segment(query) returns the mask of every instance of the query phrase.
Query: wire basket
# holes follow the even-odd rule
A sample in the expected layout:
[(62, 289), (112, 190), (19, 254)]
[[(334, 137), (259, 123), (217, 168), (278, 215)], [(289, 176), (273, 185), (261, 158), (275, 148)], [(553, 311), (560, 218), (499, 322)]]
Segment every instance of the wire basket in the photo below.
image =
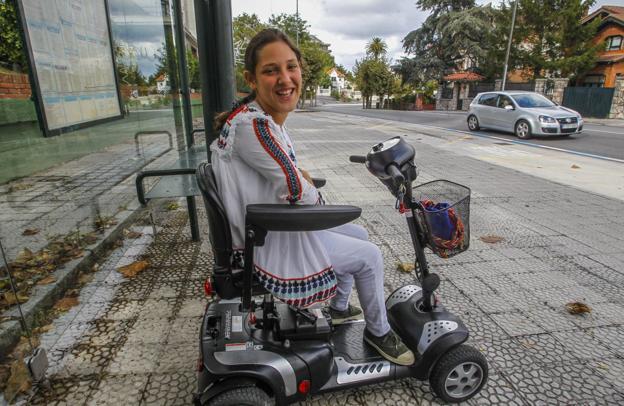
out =
[(420, 206), (417, 217), (426, 238), (426, 245), (437, 255), (443, 258), (448, 258), (467, 250), (469, 246), (470, 236), (469, 222), (470, 196), (470, 188), (447, 180), (436, 180), (413, 187), (413, 198)]

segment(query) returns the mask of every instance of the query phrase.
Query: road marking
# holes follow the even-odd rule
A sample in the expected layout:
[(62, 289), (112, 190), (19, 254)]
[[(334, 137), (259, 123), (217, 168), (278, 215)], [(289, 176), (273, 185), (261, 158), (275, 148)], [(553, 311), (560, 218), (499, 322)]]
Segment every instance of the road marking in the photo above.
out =
[(477, 132), (472, 132), (454, 129), (420, 124), (416, 124), (422, 126), (439, 129), (461, 133), (486, 138), (504, 141), (510, 143), (551, 150), (582, 156), (605, 160), (613, 162), (624, 163), (624, 160), (600, 155), (571, 150), (527, 142), (528, 141), (512, 140), (501, 137), (489, 135)]
[(589, 128), (585, 127), (584, 130), (585, 131), (598, 132), (614, 134), (622, 135), (624, 133), (620, 132), (608, 131), (601, 130), (597, 130), (593, 128)]

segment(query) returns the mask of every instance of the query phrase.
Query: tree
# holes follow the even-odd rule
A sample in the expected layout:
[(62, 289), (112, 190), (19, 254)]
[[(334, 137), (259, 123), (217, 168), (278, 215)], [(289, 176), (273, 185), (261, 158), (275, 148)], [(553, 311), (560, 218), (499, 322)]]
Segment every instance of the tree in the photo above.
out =
[(354, 69), (355, 81), (362, 94), (363, 108), (370, 108), (372, 95), (378, 95), (382, 102), (385, 95), (391, 95), (394, 91), (395, 76), (390, 69), (388, 60), (386, 56), (387, 45), (380, 37), (375, 37), (366, 45), (366, 50), (367, 56), (361, 61), (356, 60)]
[(403, 40), (403, 45), (405, 52), (413, 57), (403, 58), (399, 63), (398, 70), (404, 79), (415, 84), (432, 80), (439, 80), (448, 71), (457, 70), (465, 63), (476, 65), (484, 61), (491, 55), (489, 51), (492, 44), (496, 42), (492, 32), (500, 15), (498, 10), (494, 9), (489, 5), (477, 7), (474, 0), (416, 0), (417, 7), (431, 13), (421, 27), (408, 33)]
[(17, 6), (15, 0), (0, 0), (0, 63), (7, 66), (10, 69), (14, 69), (20, 71), (27, 71), (28, 67), (27, 61), (19, 28)]
[(514, 33), (513, 43), (518, 50), (515, 65), (525, 71), (527, 76), (531, 78), (556, 75), (565, 76), (582, 74), (594, 66), (599, 46), (592, 44), (592, 40), (596, 32), (599, 22), (597, 18), (592, 24), (583, 25), (581, 21), (584, 15), (594, 3), (594, 0), (519, 0), (517, 15), (517, 29)]
[(325, 49), (322, 44), (309, 33), (309, 26), (306, 21), (295, 15), (283, 14), (270, 16), (269, 25), (277, 28), (286, 33), (291, 39), (295, 38), (298, 31), (299, 39), (299, 48), (301, 52), (304, 63), (302, 67), (302, 91), (301, 106), (305, 104), (306, 99), (310, 96), (310, 102), (316, 95), (316, 90), (327, 70), (334, 65), (334, 59), (330, 52)]
[(299, 42), (299, 46), (310, 41), (311, 40), (311, 36), (309, 32), (309, 26), (306, 20), (301, 19), (300, 17), (294, 14), (287, 14), (283, 13), (278, 15), (272, 15), (269, 19), (269, 25), (278, 28), (285, 33), (295, 42), (298, 35)]
[(387, 45), (382, 39), (378, 37), (374, 37), (366, 46), (366, 53), (371, 56), (375, 60), (379, 60), (380, 57), (384, 56), (387, 52)]

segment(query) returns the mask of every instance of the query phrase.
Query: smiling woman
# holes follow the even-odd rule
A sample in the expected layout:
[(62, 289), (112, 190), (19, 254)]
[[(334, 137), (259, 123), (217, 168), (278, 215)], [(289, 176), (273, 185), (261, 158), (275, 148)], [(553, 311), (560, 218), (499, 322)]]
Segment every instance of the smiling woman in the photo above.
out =
[[(324, 203), (311, 178), (298, 164), (293, 143), (284, 125), (289, 113), (295, 109), (301, 91), (301, 54), (286, 35), (274, 28), (259, 31), (246, 48), (244, 76), (253, 92), (235, 105), (232, 111), (219, 115), (215, 126), (221, 131), (219, 137), (211, 146), (212, 167), (219, 195), (223, 203), (231, 227), (232, 249), (235, 258), (252, 261), (257, 279), (272, 295), (293, 306), (304, 307), (331, 299), (329, 311), (334, 324), (362, 318), (362, 312), (367, 323), (363, 338), (390, 361), (403, 365), (412, 365), (415, 356), (389, 327), (384, 303), (383, 260), (380, 249), (368, 240), (368, 233), (361, 226), (348, 224), (328, 230), (304, 232), (268, 232), (263, 246), (257, 247), (252, 258), (244, 258), (247, 206), (254, 203), (319, 205)], [(358, 288), (358, 293), (363, 309), (350, 305), (348, 300), (355, 282)]]

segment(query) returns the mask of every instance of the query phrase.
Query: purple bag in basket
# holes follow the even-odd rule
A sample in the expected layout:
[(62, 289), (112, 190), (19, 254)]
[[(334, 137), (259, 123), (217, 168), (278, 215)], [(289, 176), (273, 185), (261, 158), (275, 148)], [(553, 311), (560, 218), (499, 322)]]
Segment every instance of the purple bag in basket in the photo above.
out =
[(431, 201), (423, 201), (422, 204), (425, 210), (429, 225), (431, 229), (430, 231), (433, 236), (445, 240), (451, 240), (455, 232), (455, 226), (450, 217), (448, 211), (450, 204), (446, 202), (434, 203)]

